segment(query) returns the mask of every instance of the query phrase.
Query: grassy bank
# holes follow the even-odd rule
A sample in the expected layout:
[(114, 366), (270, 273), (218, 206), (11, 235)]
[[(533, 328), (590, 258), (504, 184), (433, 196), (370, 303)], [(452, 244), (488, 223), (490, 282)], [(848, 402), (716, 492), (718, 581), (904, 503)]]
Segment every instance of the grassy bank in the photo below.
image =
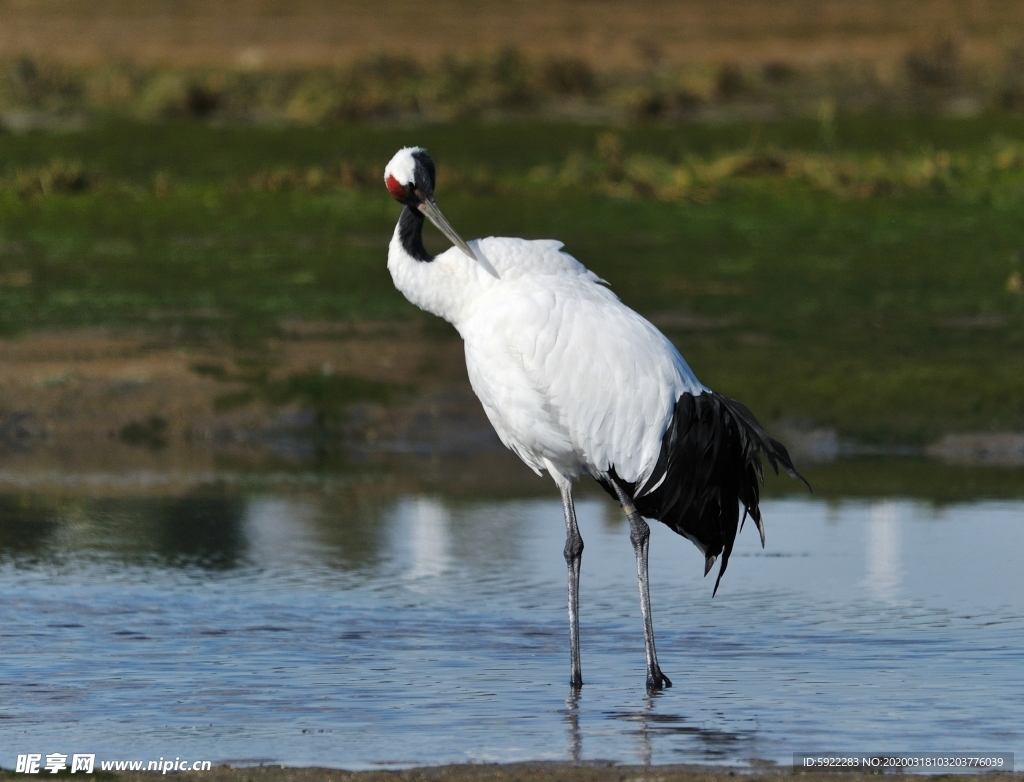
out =
[[(611, 129), (552, 124), (446, 125), (402, 129), (359, 126), (268, 128), (110, 122), (73, 133), (0, 135), (0, 326), (9, 336), (28, 330), (100, 325), (162, 330), (188, 340), (230, 339), (257, 355), (287, 320), (400, 320), (420, 317), (394, 290), (385, 267), (386, 247), (398, 210), (379, 183), (381, 167), (400, 144), (429, 146), (440, 165), (439, 201), (462, 234), (554, 237), (669, 333), (705, 383), (746, 400), (762, 418), (831, 427), (864, 443), (925, 443), (948, 431), (1024, 429), (1024, 284), (1024, 144), (1024, 120), (1006, 116), (963, 120), (839, 118), (825, 121)], [(439, 339), (455, 338), (441, 323), (430, 325)]]

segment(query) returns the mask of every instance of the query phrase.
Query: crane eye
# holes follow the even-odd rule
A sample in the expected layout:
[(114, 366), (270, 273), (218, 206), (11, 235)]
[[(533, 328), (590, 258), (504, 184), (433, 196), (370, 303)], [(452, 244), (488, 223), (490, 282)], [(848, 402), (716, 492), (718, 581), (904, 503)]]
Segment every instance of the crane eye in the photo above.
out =
[(401, 202), (409, 199), (410, 195), (409, 191), (393, 176), (388, 176), (385, 181), (387, 188), (392, 196), (397, 200)]

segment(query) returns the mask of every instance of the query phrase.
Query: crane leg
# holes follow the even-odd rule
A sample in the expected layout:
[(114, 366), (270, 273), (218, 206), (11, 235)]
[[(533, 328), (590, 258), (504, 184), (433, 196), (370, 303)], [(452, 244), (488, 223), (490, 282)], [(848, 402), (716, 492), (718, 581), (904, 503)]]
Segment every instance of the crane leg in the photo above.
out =
[(630, 530), (630, 539), (636, 555), (641, 609), (644, 626), (647, 673), (646, 687), (649, 693), (673, 686), (671, 682), (662, 672), (658, 663), (655, 645), (649, 593), (648, 562), (650, 527), (640, 516), (633, 505), (632, 501), (615, 480), (610, 481), (629, 520)]
[(558, 481), (561, 494), (566, 527), (566, 543), (563, 553), (568, 569), (568, 610), (570, 629), (571, 675), (570, 685), (575, 691), (583, 685), (581, 669), (579, 642), (579, 583), (582, 555), (584, 544), (578, 528), (571, 492), (571, 484), (568, 480)]

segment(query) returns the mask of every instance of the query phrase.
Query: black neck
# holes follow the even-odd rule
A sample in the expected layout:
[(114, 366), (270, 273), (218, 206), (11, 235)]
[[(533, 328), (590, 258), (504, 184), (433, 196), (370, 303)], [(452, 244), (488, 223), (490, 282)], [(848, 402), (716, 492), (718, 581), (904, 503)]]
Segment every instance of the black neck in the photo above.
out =
[(435, 258), (428, 253), (423, 243), (422, 236), (425, 217), (417, 210), (405, 205), (399, 220), (399, 238), (403, 247), (409, 255), (419, 261), (430, 262)]

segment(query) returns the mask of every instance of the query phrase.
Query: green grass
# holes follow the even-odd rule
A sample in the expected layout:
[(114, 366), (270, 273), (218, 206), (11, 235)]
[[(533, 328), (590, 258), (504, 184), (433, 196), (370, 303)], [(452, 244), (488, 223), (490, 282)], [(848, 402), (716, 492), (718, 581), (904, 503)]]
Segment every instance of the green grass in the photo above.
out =
[[(662, 321), (704, 383), (743, 399), (765, 420), (802, 419), (868, 442), (927, 442), (943, 432), (1024, 428), (1024, 300), (1019, 283), (1024, 264), (1024, 154), (1024, 119), (999, 116), (967, 119), (840, 117), (825, 138), (815, 121), (618, 129), (553, 124), (284, 128), (110, 122), (77, 132), (0, 135), (0, 327), (4, 332), (97, 325), (170, 329), (183, 338), (226, 336), (257, 346), (285, 318), (333, 319), (408, 318), (417, 313), (393, 288), (385, 266), (387, 245), (398, 210), (378, 181), (383, 165), (401, 144), (427, 145), (441, 167), (438, 200), (462, 234), (553, 237), (606, 280), (629, 305)], [(281, 390), (281, 394), (319, 394), (320, 388)]]

